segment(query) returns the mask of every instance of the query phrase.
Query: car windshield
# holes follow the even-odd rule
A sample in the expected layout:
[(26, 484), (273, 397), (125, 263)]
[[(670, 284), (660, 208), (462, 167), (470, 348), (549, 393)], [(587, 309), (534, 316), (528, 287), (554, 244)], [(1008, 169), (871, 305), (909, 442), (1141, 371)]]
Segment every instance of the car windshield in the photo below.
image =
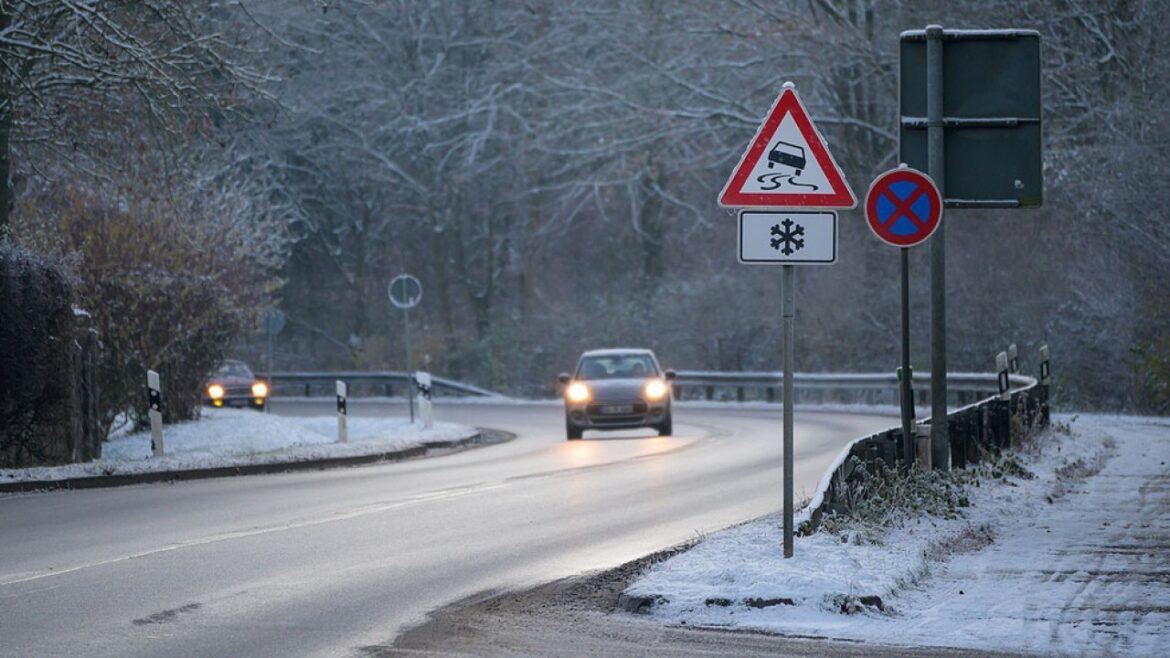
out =
[(220, 366), (216, 373), (216, 377), (227, 378), (252, 378), (253, 374), (245, 364), (238, 362), (229, 362)]
[(576, 378), (585, 380), (628, 378), (639, 378), (658, 375), (657, 370), (651, 356), (647, 354), (620, 354), (616, 355), (592, 356), (582, 359)]

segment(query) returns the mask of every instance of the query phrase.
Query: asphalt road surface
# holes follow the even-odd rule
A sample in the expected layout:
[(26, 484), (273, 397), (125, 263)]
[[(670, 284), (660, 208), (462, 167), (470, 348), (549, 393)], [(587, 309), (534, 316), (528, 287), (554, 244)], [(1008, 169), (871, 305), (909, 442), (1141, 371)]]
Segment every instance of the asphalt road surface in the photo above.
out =
[[(651, 430), (587, 434), (584, 441), (566, 442), (561, 407), (537, 404), (466, 404), (437, 402), (437, 419), (506, 430), (518, 437), (506, 443), (430, 459), (327, 470), (79, 491), (0, 496), (0, 656), (307, 656), (364, 655), (368, 647), (389, 646), (402, 631), (425, 621), (428, 612), (467, 597), (521, 589), (618, 564), (780, 508), (783, 487), (779, 411), (676, 408), (674, 437), (658, 438)], [(796, 413), (796, 497), (811, 494), (827, 466), (850, 439), (897, 423), (890, 417), (802, 412)], [(276, 413), (307, 415), (333, 414), (332, 399), (319, 402), (273, 402)], [(405, 415), (404, 406), (351, 401), (350, 416)]]

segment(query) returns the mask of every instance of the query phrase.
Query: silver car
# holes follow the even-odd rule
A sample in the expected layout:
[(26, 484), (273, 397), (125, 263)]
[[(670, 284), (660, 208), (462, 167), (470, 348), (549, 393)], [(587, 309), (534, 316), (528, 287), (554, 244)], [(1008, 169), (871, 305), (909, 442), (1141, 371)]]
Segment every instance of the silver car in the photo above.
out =
[(585, 429), (604, 430), (649, 427), (656, 429), (661, 437), (672, 435), (671, 390), (670, 380), (675, 378), (674, 370), (662, 370), (653, 352), (646, 349), (607, 349), (587, 351), (580, 356), (574, 376), (562, 372), (558, 379), (563, 384), (566, 416), (566, 435), (569, 440), (581, 439)]

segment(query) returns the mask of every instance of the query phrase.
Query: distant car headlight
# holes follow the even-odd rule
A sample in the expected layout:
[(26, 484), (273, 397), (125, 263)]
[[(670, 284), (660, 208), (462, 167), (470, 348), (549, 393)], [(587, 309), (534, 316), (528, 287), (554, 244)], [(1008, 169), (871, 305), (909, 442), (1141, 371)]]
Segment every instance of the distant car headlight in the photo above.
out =
[(207, 392), (209, 397), (213, 400), (218, 400), (222, 399), (225, 393), (224, 389), (221, 385), (213, 384), (208, 387)]
[(251, 390), (254, 397), (258, 398), (262, 398), (268, 396), (268, 386), (263, 382), (257, 382), (252, 385)]
[(666, 396), (669, 390), (667, 386), (663, 381), (656, 379), (650, 381), (645, 385), (644, 390), (645, 395), (648, 400), (656, 401), (661, 399)]
[(566, 395), (569, 400), (573, 402), (587, 402), (591, 397), (591, 392), (586, 384), (579, 382), (575, 382), (570, 385), (566, 391)]

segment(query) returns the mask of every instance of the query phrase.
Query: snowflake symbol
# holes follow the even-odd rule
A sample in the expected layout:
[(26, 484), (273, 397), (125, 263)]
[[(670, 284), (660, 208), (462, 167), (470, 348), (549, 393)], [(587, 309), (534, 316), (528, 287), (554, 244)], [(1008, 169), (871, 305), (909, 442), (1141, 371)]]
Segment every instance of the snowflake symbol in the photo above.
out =
[(786, 218), (782, 223), (784, 228), (782, 229), (780, 224), (774, 225), (771, 229), (771, 235), (780, 237), (772, 238), (770, 242), (773, 249), (776, 249), (786, 256), (790, 256), (804, 246), (804, 239), (797, 237), (804, 235), (804, 227), (799, 225), (794, 226), (794, 222), (790, 219)]

